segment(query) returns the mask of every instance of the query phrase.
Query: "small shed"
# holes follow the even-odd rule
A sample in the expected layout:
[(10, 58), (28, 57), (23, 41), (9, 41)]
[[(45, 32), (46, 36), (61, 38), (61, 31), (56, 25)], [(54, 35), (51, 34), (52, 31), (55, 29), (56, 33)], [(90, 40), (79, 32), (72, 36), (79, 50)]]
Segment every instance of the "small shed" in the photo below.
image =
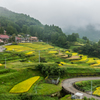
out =
[(82, 99), (83, 98), (83, 94), (78, 92), (76, 93), (75, 94), (75, 98), (78, 99)]

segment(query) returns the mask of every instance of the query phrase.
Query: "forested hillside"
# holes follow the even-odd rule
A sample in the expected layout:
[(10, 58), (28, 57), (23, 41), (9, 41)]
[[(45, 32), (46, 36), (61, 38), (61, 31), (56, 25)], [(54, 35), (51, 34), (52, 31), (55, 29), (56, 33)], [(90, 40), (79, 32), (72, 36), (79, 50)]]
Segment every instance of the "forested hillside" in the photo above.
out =
[(27, 33), (28, 34), (32, 36), (36, 36), (40, 39), (38, 40), (42, 40), (46, 42), (50, 42), (58, 46), (66, 48), (69, 48), (69, 42), (68, 44), (69, 39), (71, 41), (76, 41), (76, 38), (73, 33), (73, 35), (66, 36), (62, 31), (62, 29), (57, 26), (52, 25), (48, 26), (50, 25), (43, 25), (37, 20), (29, 16), (30, 15), (22, 14), (15, 13), (11, 11), (10, 11), (5, 8), (0, 7), (0, 34), (3, 34), (4, 29), (5, 30), (7, 31), (7, 35), (11, 35), (10, 36), (14, 34), (16, 35), (18, 34), (22, 34), (24, 37)]

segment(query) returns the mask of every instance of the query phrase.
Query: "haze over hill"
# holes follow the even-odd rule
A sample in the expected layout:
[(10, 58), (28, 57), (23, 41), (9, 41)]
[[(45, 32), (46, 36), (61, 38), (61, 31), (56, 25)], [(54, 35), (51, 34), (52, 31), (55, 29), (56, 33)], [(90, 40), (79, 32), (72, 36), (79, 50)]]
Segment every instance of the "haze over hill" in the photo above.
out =
[(100, 38), (100, 30), (96, 29), (94, 25), (88, 25), (84, 28), (80, 27), (81, 28), (75, 28), (71, 27), (67, 29), (63, 29), (63, 31), (64, 31), (66, 35), (74, 33), (78, 33), (81, 39), (84, 35), (85, 36), (91, 40), (94, 41), (98, 41)]

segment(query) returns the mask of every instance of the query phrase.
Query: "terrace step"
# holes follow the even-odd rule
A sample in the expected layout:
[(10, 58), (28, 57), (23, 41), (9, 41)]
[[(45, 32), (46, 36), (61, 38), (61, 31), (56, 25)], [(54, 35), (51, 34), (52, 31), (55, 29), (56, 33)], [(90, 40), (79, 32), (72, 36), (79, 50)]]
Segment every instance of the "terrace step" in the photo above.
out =
[(8, 69), (1, 69), (0, 71), (0, 75), (1, 74), (9, 73), (11, 71)]
[(0, 79), (5, 78), (3, 77), (8, 77), (13, 76), (13, 74), (19, 73), (17, 72), (10, 72), (12, 73), (8, 73), (6, 74), (0, 75)]

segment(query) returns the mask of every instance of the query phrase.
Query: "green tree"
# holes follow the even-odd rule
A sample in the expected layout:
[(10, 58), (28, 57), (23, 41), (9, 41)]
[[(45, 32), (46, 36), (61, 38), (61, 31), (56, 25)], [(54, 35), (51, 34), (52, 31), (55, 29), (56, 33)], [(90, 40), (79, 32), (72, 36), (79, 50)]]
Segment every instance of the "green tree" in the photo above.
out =
[(7, 29), (7, 34), (10, 35), (18, 33), (17, 32), (15, 28), (11, 26), (8, 26)]
[(0, 28), (0, 34), (3, 34), (4, 32), (4, 30), (1, 26)]
[(79, 38), (79, 34), (77, 33), (73, 33), (71, 34), (77, 38)]
[(85, 36), (83, 36), (82, 39), (86, 40), (89, 39)]
[(27, 32), (27, 25), (23, 25), (22, 30), (22, 32), (26, 34)]

